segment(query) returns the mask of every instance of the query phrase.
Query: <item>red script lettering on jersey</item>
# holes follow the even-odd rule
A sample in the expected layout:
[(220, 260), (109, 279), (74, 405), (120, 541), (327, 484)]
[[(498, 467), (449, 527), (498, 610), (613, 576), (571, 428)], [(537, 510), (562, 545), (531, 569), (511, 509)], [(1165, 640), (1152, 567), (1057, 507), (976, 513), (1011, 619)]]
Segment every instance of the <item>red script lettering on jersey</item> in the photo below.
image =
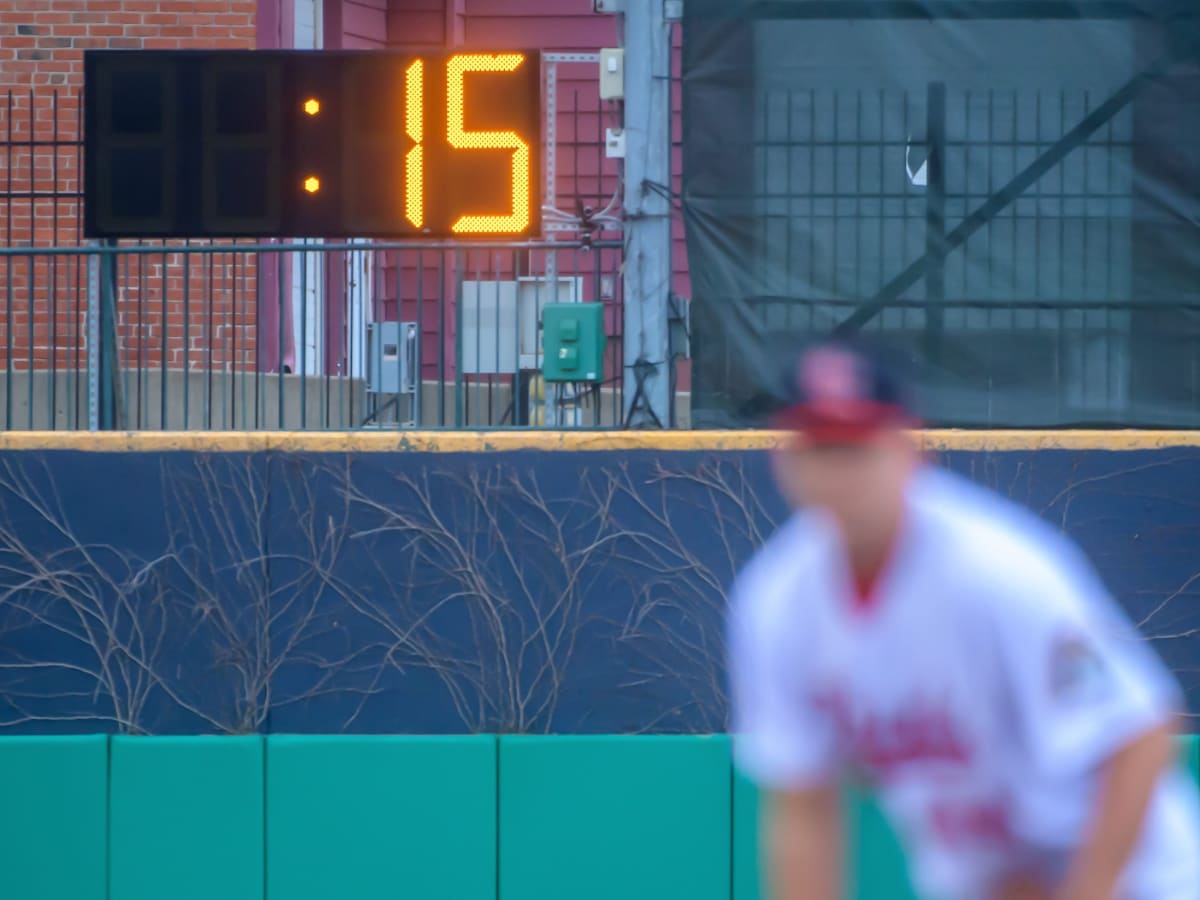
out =
[(816, 708), (831, 717), (842, 743), (852, 760), (869, 774), (882, 781), (890, 778), (902, 767), (916, 763), (966, 764), (970, 759), (970, 749), (957, 733), (952, 717), (945, 709), (919, 704), (907, 707), (892, 715), (882, 716), (869, 714), (855, 715), (843, 691), (832, 690), (819, 693), (812, 698)]

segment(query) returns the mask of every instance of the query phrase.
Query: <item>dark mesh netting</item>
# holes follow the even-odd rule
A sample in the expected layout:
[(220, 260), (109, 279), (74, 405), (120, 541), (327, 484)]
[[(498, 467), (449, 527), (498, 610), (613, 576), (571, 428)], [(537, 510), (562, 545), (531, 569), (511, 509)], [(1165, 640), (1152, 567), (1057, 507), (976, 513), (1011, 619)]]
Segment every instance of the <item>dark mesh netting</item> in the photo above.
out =
[(693, 421), (699, 428), (756, 425), (770, 406), (780, 350), (803, 338), (859, 331), (909, 358), (928, 422), (948, 426), (1200, 426), (1200, 3), (1114, 2), (815, 0), (686, 0), (683, 55), (683, 191), (693, 295)]

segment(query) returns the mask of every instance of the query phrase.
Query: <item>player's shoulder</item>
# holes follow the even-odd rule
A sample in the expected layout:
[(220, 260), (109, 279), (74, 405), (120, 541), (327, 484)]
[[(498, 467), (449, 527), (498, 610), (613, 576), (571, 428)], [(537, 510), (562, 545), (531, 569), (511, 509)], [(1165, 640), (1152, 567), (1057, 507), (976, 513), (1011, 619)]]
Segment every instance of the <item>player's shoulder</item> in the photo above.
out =
[(934, 469), (922, 474), (916, 501), (948, 556), (952, 553), (954, 570), (972, 582), (973, 594), (985, 601), (988, 597), (1006, 606), (1022, 603), (1071, 603), (1104, 590), (1083, 551), (1069, 538), (1028, 509), (955, 473)]
[(734, 618), (753, 623), (754, 631), (771, 630), (793, 609), (796, 598), (811, 595), (817, 589), (829, 568), (824, 563), (831, 551), (831, 536), (827, 525), (818, 514), (811, 511), (799, 511), (792, 514), (760, 547), (738, 573), (730, 592), (731, 613)]

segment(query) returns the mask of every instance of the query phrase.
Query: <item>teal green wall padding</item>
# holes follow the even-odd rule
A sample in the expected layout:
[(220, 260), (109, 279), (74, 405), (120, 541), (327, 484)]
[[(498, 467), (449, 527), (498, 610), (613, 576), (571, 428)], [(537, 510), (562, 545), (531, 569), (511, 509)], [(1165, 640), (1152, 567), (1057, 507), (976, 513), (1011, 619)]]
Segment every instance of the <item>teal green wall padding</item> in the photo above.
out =
[[(758, 853), (758, 795), (754, 786), (733, 772), (726, 736), (418, 737), (145, 737), (0, 737), (0, 896), (32, 900), (560, 900), (664, 900), (762, 900)], [(850, 856), (847, 878), (854, 900), (910, 900), (914, 897), (898, 842), (873, 801), (863, 793), (846, 795)], [(1182, 761), (1200, 781), (1200, 737), (1180, 739)]]
[(263, 740), (258, 736), (234, 737), (145, 738), (113, 737), (111, 746), (110, 865), (111, 900), (262, 900), (264, 887)]
[(70, 737), (10, 737), (0, 740), (0, 896), (31, 900), (105, 900), (107, 871), (108, 738), (99, 735)]
[(762, 895), (759, 877), (760, 855), (758, 840), (759, 816), (758, 789), (743, 775), (735, 769), (733, 773), (733, 841), (732, 858), (733, 880), (732, 900), (759, 900)]
[(437, 737), (344, 737), (274, 736), (267, 739), (267, 900), (496, 900), (496, 739), (491, 736)]
[(1181, 737), (1181, 741), (1186, 762), (1194, 778), (1200, 783), (1200, 735), (1189, 735)]
[(896, 836), (879, 807), (869, 795), (851, 789), (846, 796), (845, 810), (849, 837), (847, 882), (852, 888), (852, 896), (862, 900), (913, 900), (916, 896), (912, 888), (904, 856)]
[[(912, 889), (903, 854), (895, 835), (872, 798), (860, 792), (848, 791), (843, 808), (848, 837), (846, 869), (844, 875), (850, 896), (859, 900), (913, 900), (916, 896)], [(761, 900), (765, 895), (759, 878), (758, 813), (758, 791), (752, 784), (739, 774), (734, 774), (734, 827), (732, 859), (734, 880), (733, 900)]]
[(500, 896), (505, 900), (663, 900), (670, 897), (691, 900), (729, 900), (731, 880), (731, 768), (728, 737), (577, 737), (501, 737), (500, 742)]

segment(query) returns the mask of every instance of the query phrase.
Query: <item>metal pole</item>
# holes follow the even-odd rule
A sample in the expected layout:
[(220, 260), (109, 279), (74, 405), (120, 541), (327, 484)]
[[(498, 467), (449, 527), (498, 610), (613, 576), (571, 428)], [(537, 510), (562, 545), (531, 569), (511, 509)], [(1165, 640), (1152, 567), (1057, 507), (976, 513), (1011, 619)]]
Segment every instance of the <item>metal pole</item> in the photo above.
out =
[(624, 4), (622, 20), (625, 49), (624, 131), (626, 143), (624, 171), (624, 424), (629, 427), (666, 427), (670, 424), (668, 314), (671, 279), (670, 162), (670, 25), (665, 16), (664, 0), (631, 0)]

